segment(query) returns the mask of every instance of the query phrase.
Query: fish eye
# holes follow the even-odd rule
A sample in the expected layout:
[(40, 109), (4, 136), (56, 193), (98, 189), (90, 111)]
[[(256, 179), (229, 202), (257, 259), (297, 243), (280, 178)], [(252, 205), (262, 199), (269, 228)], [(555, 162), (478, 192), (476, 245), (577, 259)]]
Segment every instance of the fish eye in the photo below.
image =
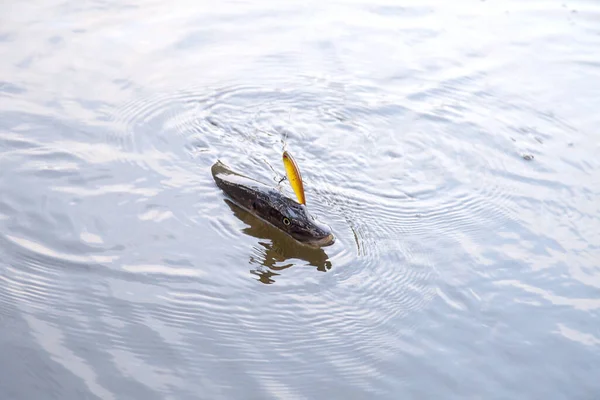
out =
[(283, 219), (283, 223), (287, 226), (289, 226), (291, 222), (290, 221), (287, 217), (284, 217)]

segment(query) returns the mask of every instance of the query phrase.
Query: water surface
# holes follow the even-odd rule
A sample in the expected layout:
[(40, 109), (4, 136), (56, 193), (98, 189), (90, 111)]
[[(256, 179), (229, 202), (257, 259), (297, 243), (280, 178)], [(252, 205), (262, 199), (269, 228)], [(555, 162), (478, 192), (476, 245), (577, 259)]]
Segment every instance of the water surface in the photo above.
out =
[[(600, 147), (598, 108), (600, 104), (600, 6), (594, 1), (446, 1), (230, 2), (57, 2), (50, 0), (0, 4), (0, 328), (0, 397), (8, 399), (431, 399), (595, 399), (600, 391)], [(308, 250), (227, 201), (212, 179), (209, 168), (218, 158), (253, 178), (276, 185), (284, 173), (280, 155), (285, 146), (295, 156), (303, 173), (309, 210), (335, 230), (336, 244), (320, 250)]]

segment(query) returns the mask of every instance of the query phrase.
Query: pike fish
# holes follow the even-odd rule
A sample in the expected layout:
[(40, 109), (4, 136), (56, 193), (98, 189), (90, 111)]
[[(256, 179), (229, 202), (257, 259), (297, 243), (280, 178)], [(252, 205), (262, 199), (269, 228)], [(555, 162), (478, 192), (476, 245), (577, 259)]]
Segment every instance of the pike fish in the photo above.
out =
[(247, 211), (286, 233), (300, 243), (313, 247), (322, 247), (331, 245), (335, 242), (335, 238), (330, 227), (314, 218), (307, 208), (302, 178), (298, 166), (289, 152), (283, 151), (283, 161), (288, 179), (296, 195), (298, 201), (291, 199), (275, 188), (234, 171), (219, 160), (213, 164), (211, 171), (216, 184), (233, 202)]

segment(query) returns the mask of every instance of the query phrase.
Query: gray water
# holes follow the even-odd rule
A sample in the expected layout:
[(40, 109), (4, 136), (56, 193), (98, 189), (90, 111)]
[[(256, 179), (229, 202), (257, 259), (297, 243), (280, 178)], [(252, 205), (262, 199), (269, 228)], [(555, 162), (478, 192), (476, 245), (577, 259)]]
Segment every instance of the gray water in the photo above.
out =
[[(461, 1), (208, 2), (7, 0), (0, 4), (0, 399), (600, 399), (600, 3), (593, 1)], [(226, 201), (211, 177), (210, 167), (218, 158), (242, 173), (275, 186), (285, 172), (280, 158), (284, 147), (294, 155), (304, 176), (308, 208), (333, 229), (337, 243), (320, 250), (307, 249)], [(294, 196), (284, 180), (282, 190)]]

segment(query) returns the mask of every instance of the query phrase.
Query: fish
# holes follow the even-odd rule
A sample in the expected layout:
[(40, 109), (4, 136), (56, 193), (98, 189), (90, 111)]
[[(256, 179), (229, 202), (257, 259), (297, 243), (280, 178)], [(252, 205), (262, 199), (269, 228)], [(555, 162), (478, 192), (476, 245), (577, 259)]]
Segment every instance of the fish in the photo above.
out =
[(219, 159), (211, 166), (211, 173), (216, 184), (235, 204), (287, 234), (300, 243), (312, 247), (326, 247), (335, 243), (335, 237), (330, 226), (317, 220), (307, 209), (302, 181), (297, 165), (289, 153), (284, 152), (284, 166), (288, 161), (292, 167), (289, 172), (286, 164), (289, 179), (290, 173), (294, 181), (292, 185), (299, 201), (289, 198), (276, 188), (246, 176), (234, 171)]

